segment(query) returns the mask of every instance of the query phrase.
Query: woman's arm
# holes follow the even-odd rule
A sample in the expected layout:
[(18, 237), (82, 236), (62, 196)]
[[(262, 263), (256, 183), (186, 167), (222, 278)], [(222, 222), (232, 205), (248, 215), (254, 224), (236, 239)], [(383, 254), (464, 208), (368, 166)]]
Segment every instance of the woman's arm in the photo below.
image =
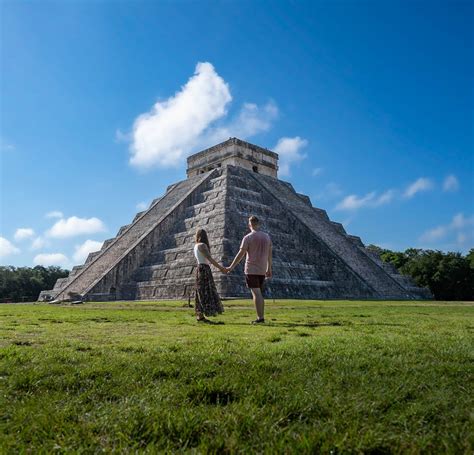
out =
[(216, 262), (212, 257), (210, 253), (209, 249), (206, 244), (199, 244), (198, 247), (199, 251), (203, 253), (203, 254), (209, 262), (221, 271), (221, 272), (226, 273), (226, 269)]

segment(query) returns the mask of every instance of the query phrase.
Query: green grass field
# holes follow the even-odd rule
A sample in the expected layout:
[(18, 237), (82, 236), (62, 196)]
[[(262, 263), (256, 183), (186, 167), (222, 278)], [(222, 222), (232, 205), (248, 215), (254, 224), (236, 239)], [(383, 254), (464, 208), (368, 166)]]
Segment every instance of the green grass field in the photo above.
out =
[(250, 300), (225, 301), (226, 313), (215, 320), (222, 324), (202, 325), (195, 322), (192, 309), (182, 307), (183, 302), (122, 302), (75, 305), (0, 305), (0, 453), (10, 453), (178, 452), (279, 453), (453, 453), (472, 453), (474, 448), (473, 364), (474, 303), (453, 302), (279, 301), (267, 303), (266, 326), (250, 326), (254, 313)]

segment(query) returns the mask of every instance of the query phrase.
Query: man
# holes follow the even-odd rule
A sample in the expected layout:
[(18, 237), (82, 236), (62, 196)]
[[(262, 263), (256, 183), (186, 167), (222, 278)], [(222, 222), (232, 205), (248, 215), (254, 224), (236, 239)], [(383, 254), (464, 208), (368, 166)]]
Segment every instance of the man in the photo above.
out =
[(230, 273), (239, 263), (246, 254), (246, 259), (244, 273), (245, 273), (247, 286), (251, 291), (257, 315), (257, 319), (251, 323), (255, 324), (264, 323), (264, 299), (262, 293), (265, 278), (270, 278), (272, 275), (272, 243), (269, 235), (259, 230), (260, 226), (260, 222), (256, 216), (250, 216), (248, 224), (251, 232), (243, 238), (239, 251), (232, 263), (227, 269), (227, 273)]

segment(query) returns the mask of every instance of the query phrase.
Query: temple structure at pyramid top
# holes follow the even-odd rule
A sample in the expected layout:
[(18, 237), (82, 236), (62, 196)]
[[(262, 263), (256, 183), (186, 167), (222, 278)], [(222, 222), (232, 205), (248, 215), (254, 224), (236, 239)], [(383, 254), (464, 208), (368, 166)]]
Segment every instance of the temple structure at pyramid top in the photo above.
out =
[(249, 143), (236, 138), (229, 138), (227, 141), (204, 150), (188, 157), (187, 161), (188, 165), (187, 172), (187, 176), (190, 177), (210, 171), (214, 169), (230, 165), (234, 166), (238, 166), (250, 171), (277, 178), (278, 164), (278, 154), (269, 150)]
[[(273, 278), (266, 283), (265, 295), (272, 298), (337, 299), (428, 299), (432, 297), (428, 289), (416, 286), (410, 278), (399, 274), (391, 264), (383, 262), (375, 252), (367, 248), (359, 237), (348, 234), (341, 224), (330, 220), (325, 210), (313, 206), (308, 197), (295, 191), (291, 184), (278, 179), (278, 154), (236, 138), (231, 139), (190, 156), (187, 161), (187, 178), (169, 186), (165, 194), (155, 199), (147, 210), (138, 213), (132, 221), (119, 229), (116, 236), (105, 241), (100, 251), (90, 253), (84, 264), (74, 267), (67, 278), (58, 279), (52, 290), (41, 291), (39, 300), (52, 300), (75, 299), (108, 301), (113, 300), (139, 300), (188, 299), (194, 296), (196, 261), (192, 253), (196, 229), (203, 228), (208, 232), (213, 257), (221, 264), (229, 265), (237, 252), (242, 238), (248, 231), (247, 222), (249, 215), (256, 215), (263, 223), (262, 228), (271, 235), (273, 243)], [(248, 297), (241, 263), (229, 276), (215, 271), (214, 276), (217, 289), (222, 297)]]

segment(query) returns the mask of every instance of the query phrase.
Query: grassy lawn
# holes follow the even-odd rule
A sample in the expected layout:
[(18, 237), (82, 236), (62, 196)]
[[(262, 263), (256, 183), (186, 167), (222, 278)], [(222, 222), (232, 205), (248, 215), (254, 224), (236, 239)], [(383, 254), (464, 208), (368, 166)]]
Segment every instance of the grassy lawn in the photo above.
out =
[(197, 325), (191, 309), (182, 307), (183, 302), (136, 302), (90, 303), (72, 306), (1, 304), (0, 309), (0, 453), (101, 452), (167, 452), (364, 453), (472, 453), (474, 447), (473, 364), (474, 303), (450, 302), (284, 301), (267, 302), (266, 326), (248, 325), (255, 315), (249, 300), (225, 301), (226, 313), (215, 319), (223, 324)]

